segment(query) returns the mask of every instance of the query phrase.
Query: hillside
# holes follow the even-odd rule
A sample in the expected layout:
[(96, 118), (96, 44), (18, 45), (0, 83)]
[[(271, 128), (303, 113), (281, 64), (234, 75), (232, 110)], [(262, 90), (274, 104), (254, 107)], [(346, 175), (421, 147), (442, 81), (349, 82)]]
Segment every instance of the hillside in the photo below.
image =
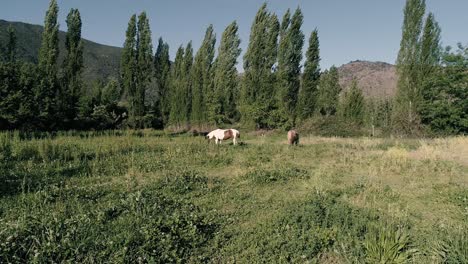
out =
[(357, 61), (353, 61), (338, 68), (340, 76), (340, 83), (344, 90), (348, 89), (353, 79), (356, 78), (360, 87), (366, 97), (376, 98), (387, 97), (393, 97), (396, 92), (397, 81), (396, 68), (395, 66), (387, 63), (381, 62)]
[[(83, 79), (89, 82), (98, 79), (105, 79), (111, 76), (118, 76), (119, 67), (121, 52), (121, 48), (103, 45), (88, 40), (84, 40), (84, 60), (85, 68), (83, 74)], [(4, 45), (8, 38), (7, 31), (8, 26), (11, 25), (15, 28), (18, 40), (18, 55), (21, 60), (32, 62), (37, 62), (38, 56), (38, 52), (40, 47), (43, 28), (42, 26), (29, 24), (20, 22), (9, 22), (4, 20), (0, 20), (0, 46), (4, 46)], [(60, 43), (60, 54), (59, 61), (60, 63), (63, 59), (65, 48), (65, 39), (66, 33), (61, 30), (59, 35)]]

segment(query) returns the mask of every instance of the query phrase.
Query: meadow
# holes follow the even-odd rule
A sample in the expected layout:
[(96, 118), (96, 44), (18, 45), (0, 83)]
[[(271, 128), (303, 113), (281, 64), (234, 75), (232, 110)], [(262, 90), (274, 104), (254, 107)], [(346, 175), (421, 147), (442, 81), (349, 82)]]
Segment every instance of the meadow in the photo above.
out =
[(333, 138), (302, 136), (299, 147), (287, 146), (284, 132), (264, 135), (242, 134), (241, 144), (235, 146), (225, 141), (221, 146), (209, 145), (204, 138), (188, 135), (170, 136), (161, 131), (145, 130), (140, 131), (68, 132), (49, 134), (24, 134), (17, 132), (0, 133), (0, 263), (46, 262), (83, 263), (308, 263), (468, 263), (468, 137), (431, 139), (361, 138)]

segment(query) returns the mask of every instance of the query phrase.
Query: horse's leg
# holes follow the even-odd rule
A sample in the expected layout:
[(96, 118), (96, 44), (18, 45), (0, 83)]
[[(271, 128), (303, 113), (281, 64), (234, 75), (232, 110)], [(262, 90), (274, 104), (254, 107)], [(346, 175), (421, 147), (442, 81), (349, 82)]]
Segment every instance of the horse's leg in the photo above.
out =
[(236, 145), (237, 143), (236, 137), (234, 137), (233, 140), (233, 145)]

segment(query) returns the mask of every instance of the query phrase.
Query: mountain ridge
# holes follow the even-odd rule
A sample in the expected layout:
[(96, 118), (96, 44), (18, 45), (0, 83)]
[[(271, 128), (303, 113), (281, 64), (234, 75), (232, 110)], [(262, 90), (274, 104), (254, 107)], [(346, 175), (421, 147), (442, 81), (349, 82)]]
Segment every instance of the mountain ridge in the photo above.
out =
[[(89, 83), (95, 80), (105, 80), (110, 77), (117, 77), (119, 70), (121, 52), (122, 48), (100, 44), (83, 38), (84, 50), (84, 61), (83, 78), (85, 82)], [(12, 25), (15, 30), (17, 38), (17, 46), (18, 58), (23, 61), (37, 63), (39, 50), (42, 39), (43, 26), (20, 22), (12, 22), (0, 19), (0, 43), (2, 47), (8, 38), (8, 26)], [(63, 62), (65, 47), (66, 32), (60, 30), (59, 35), (59, 48), (60, 52), (58, 61), (59, 65)]]

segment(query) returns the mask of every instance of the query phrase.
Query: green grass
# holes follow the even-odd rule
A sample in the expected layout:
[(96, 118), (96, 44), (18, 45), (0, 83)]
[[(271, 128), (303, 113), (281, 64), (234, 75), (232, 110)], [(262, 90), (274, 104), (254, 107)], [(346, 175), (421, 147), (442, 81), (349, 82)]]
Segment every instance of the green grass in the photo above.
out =
[(160, 131), (141, 131), (69, 132), (64, 133), (27, 135), (19, 133), (0, 133), (0, 263), (49, 262), (123, 262), (254, 263), (258, 262), (363, 263), (466, 263), (468, 254), (466, 250), (468, 213), (468, 165), (465, 158), (468, 152), (468, 138), (464, 137), (430, 140), (302, 137), (300, 146), (289, 148), (283, 134), (260, 137), (242, 134), (242, 144), (235, 146), (226, 142), (220, 146), (210, 145), (201, 137), (180, 136), (172, 137)]

